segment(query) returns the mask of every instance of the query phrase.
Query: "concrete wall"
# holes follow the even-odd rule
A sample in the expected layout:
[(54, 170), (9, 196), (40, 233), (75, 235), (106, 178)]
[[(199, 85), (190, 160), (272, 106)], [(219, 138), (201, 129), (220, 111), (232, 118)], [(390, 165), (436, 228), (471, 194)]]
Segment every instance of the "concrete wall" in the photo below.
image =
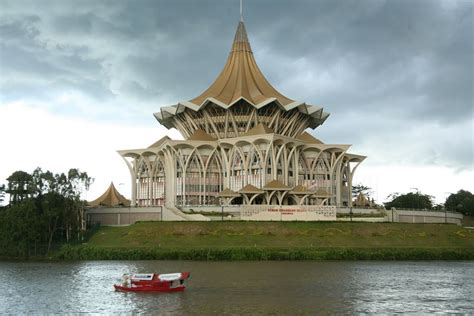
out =
[(348, 221), (357, 222), (372, 222), (370, 223), (379, 222), (387, 222), (387, 218), (385, 217), (354, 217), (353, 216), (352, 221), (350, 217), (344, 217), (342, 218), (338, 218), (337, 221), (345, 221), (350, 222)]
[[(377, 218), (377, 217), (372, 218), (368, 217), (353, 217), (351, 221), (374, 222), (389, 222), (412, 223), (444, 223), (461, 225), (463, 216), (462, 214), (453, 212), (437, 211), (425, 211), (405, 210), (397, 209), (393, 210), (363, 209), (353, 208), (351, 212), (355, 215), (360, 214), (368, 215), (366, 214), (383, 214), (386, 216)], [(350, 214), (350, 209), (348, 208), (337, 208), (337, 214)], [(338, 221), (350, 221), (350, 217), (345, 217), (343, 218), (338, 218)]]
[(165, 206), (161, 207), (107, 207), (91, 208), (86, 210), (86, 220), (89, 225), (93, 225), (99, 223), (103, 226), (117, 226), (130, 225), (135, 223), (138, 221), (188, 221), (186, 220), (195, 221), (209, 221), (210, 219), (204, 216), (198, 214), (194, 215), (183, 214), (182, 212), (176, 209), (170, 209)]
[[(381, 212), (385, 212), (385, 210), (373, 208), (359, 208), (353, 207), (352, 209), (352, 213), (355, 214), (365, 214), (363, 215), (370, 214), (380, 214)], [(339, 207), (341, 208), (337, 208), (337, 214), (350, 214), (350, 208), (344, 207), (345, 208)]]
[(86, 221), (91, 225), (99, 223), (103, 226), (117, 226), (133, 224), (138, 221), (157, 221), (162, 220), (161, 209), (160, 207), (125, 207), (105, 208), (99, 207), (101, 208), (92, 208), (86, 210)]
[[(229, 213), (234, 213), (238, 215), (230, 219), (236, 220), (259, 221), (336, 221), (336, 206), (287, 206), (279, 207), (260, 205), (253, 205), (251, 206), (224, 206), (224, 212)], [(89, 224), (99, 223), (104, 226), (117, 226), (133, 224), (138, 221), (161, 221), (210, 220), (210, 218), (197, 214), (195, 215), (183, 214), (178, 210), (171, 210), (164, 207), (117, 207), (115, 208), (94, 208), (86, 210), (86, 219)], [(353, 217), (351, 221), (364, 222), (389, 222), (412, 223), (445, 223), (461, 225), (462, 219), (462, 214), (452, 212), (434, 211), (388, 210), (390, 211), (381, 211), (387, 214), (383, 217)], [(220, 212), (222, 207), (215, 207), (211, 208), (207, 207), (194, 207), (193, 211), (203, 212), (207, 211)], [(368, 214), (382, 212), (372, 209), (352, 209), (353, 214)], [(339, 208), (337, 214), (348, 214), (350, 210)], [(349, 217), (337, 219), (339, 221), (350, 221)]]
[(445, 223), (452, 224), (461, 225), (463, 216), (462, 214), (453, 212), (435, 211), (422, 211), (400, 210), (388, 210), (387, 213), (387, 221), (399, 222), (404, 223)]

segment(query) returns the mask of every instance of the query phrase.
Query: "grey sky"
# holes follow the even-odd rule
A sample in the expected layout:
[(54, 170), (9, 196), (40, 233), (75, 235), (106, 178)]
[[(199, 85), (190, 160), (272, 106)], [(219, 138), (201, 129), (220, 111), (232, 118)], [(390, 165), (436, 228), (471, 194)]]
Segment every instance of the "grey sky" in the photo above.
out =
[[(311, 133), (326, 142), (354, 144), (352, 152), (369, 155), (369, 163), (376, 165), (399, 164), (442, 165), (456, 170), (473, 169), (473, 132), (474, 22), (472, 1), (398, 0), (310, 1), (244, 0), (244, 19), (256, 60), (269, 81), (283, 94), (293, 99), (323, 106), (331, 115), (324, 125)], [(30, 100), (47, 107), (49, 111), (67, 116), (85, 117), (98, 121), (114, 121), (129, 125), (154, 126), (158, 124), (151, 115), (161, 107), (195, 97), (209, 86), (221, 70), (227, 57), (239, 17), (239, 0), (175, 1), (90, 1), (0, 0), (0, 104), (23, 100)], [(65, 107), (53, 101), (64, 91), (73, 91), (88, 100), (84, 104)]]

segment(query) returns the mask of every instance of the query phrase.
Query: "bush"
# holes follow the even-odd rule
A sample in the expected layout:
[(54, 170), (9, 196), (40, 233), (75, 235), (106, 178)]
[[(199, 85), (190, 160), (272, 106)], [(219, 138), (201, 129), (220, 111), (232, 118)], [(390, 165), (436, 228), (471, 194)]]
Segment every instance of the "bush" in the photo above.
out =
[(335, 248), (331, 249), (300, 249), (296, 250), (278, 249), (243, 248), (211, 249), (167, 250), (151, 248), (124, 249), (120, 248), (101, 248), (84, 245), (77, 246), (65, 245), (55, 255), (55, 259), (76, 260), (187, 260), (210, 261), (245, 261), (268, 260), (474, 260), (474, 250), (468, 249), (400, 249), (396, 248), (380, 249)]

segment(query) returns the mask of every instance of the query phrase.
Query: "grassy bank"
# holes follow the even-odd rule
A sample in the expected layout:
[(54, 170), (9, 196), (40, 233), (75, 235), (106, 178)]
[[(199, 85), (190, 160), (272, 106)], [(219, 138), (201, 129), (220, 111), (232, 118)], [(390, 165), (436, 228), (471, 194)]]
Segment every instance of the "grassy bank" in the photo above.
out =
[(174, 259), (197, 260), (384, 260), (447, 260), (474, 259), (474, 231), (453, 225), (431, 224), (363, 223), (280, 222), (144, 222), (126, 227), (103, 227), (94, 234), (87, 244), (79, 246), (64, 246), (55, 256), (60, 259)]

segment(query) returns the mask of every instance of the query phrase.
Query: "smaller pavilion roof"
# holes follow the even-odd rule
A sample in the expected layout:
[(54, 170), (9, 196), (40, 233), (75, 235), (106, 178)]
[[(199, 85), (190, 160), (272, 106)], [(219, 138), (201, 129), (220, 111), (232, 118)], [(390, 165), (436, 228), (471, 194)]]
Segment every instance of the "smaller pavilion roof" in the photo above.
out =
[(266, 125), (264, 123), (260, 123), (245, 133), (240, 136), (252, 136), (266, 134), (274, 133), (274, 131)]
[(359, 193), (354, 202), (356, 206), (365, 206), (370, 205), (370, 202), (363, 193)]
[(329, 197), (332, 195), (330, 194), (325, 190), (327, 189), (322, 188), (318, 188), (316, 192), (315, 191), (314, 196), (319, 197)]
[(188, 140), (205, 141), (213, 141), (217, 140), (201, 129), (197, 129), (188, 139)]
[(316, 192), (309, 190), (306, 186), (302, 185), (296, 185), (290, 192), (292, 194), (301, 195), (312, 194)]
[(260, 193), (264, 192), (264, 191), (250, 184), (248, 184), (240, 190), (238, 191), (241, 193)]
[(324, 143), (310, 134), (308, 132), (304, 131), (303, 133), (296, 137), (298, 139), (303, 141), (307, 143), (314, 144), (322, 144)]
[(235, 197), (240, 196), (240, 194), (236, 192), (229, 189), (230, 188), (225, 188), (224, 190), (218, 193), (218, 196), (221, 197)]
[(130, 206), (131, 202), (119, 193), (116, 189), (112, 181), (109, 187), (101, 196), (96, 199), (92, 201), (88, 202), (88, 205), (92, 207), (105, 206), (113, 207), (114, 206)]
[(285, 191), (290, 189), (292, 188), (282, 183), (281, 181), (277, 180), (272, 180), (265, 185), (263, 189), (272, 191), (279, 190)]
[(149, 148), (159, 147), (161, 144), (167, 140), (169, 140), (171, 139), (167, 136), (165, 136), (163, 137), (148, 147)]

